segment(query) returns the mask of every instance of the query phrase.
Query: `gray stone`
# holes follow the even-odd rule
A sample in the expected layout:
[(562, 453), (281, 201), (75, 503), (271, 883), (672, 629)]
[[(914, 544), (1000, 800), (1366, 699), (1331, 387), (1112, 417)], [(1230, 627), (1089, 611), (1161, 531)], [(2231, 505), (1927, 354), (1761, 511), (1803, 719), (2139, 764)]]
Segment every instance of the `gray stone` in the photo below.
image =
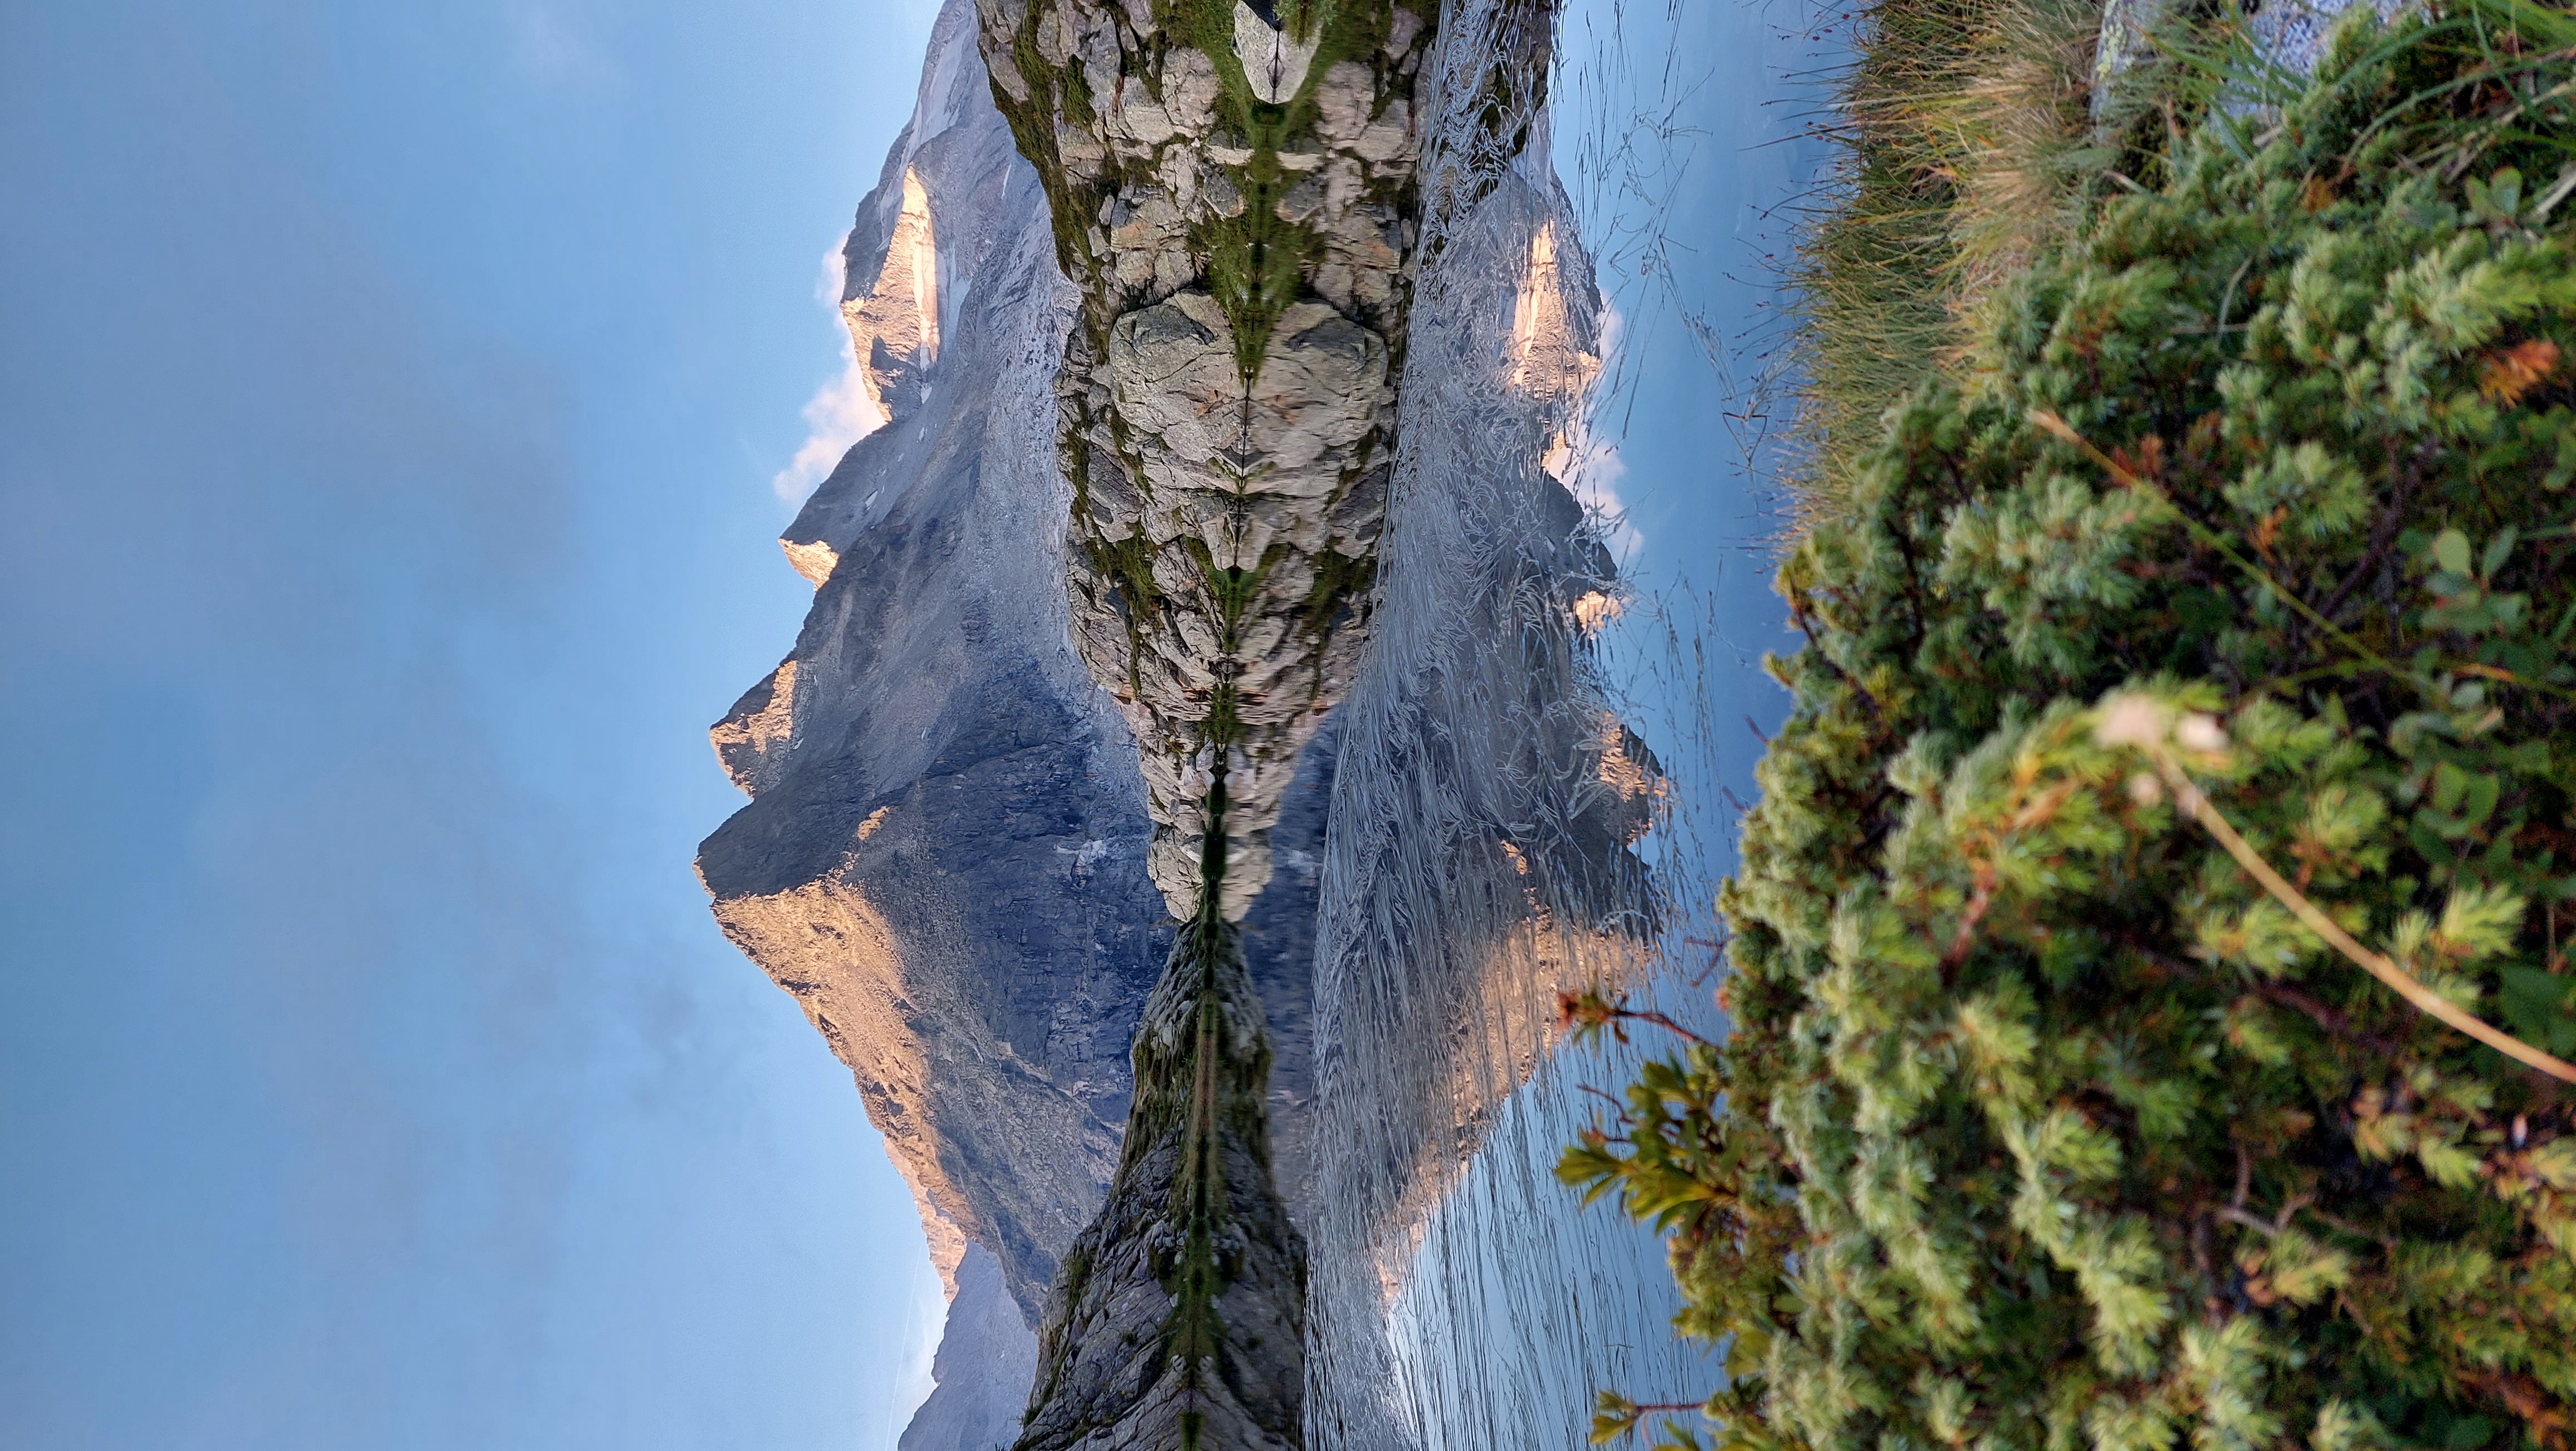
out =
[[(1412, 113), (1400, 67), (1427, 38), (1421, 15), (1324, 8), (1304, 36), (1279, 31), (1269, 10), (1236, 5), (1233, 47), (1211, 54), (1097, 0), (981, 0), (984, 53), (1024, 138), (1052, 138), (1034, 158), (1059, 206), (1060, 254), (1083, 294), (1082, 322), (1068, 342), (1060, 392), (1068, 466), (1089, 481), (1070, 515), (1075, 542), (1092, 560), (1069, 590), (1075, 609), (1100, 615), (1071, 629), (1094, 673), (1120, 699), (1143, 752), (1171, 763), (1148, 773), (1147, 808), (1158, 828), (1148, 867), (1177, 921), (1195, 917), (1203, 900), (1195, 864), (1209, 820), (1188, 766), (1212, 740), (1226, 748), (1206, 769), (1230, 768), (1227, 875), (1212, 887), (1220, 912), (1238, 921), (1268, 877), (1265, 831), (1298, 752), (1348, 676), (1324, 669), (1340, 633), (1364, 634), (1375, 511), (1341, 507), (1351, 493), (1374, 495), (1391, 438), (1390, 372), (1402, 341), (1400, 218), (1411, 206)], [(1306, 298), (1260, 301), (1226, 292), (1264, 249), (1319, 257)], [(1309, 134), (1288, 137), (1227, 114), (1218, 68), (1256, 96), (1311, 103)], [(1405, 46), (1377, 39), (1316, 75), (1310, 63), (1334, 26), (1390, 26), (1402, 14)], [(1085, 59), (1080, 88), (1058, 71), (1022, 72), (1024, 54), (1056, 66), (1059, 52)], [(1130, 88), (1160, 99), (1160, 113), (1141, 124), (1126, 115)], [(1229, 241), (1228, 223), (1286, 230), (1268, 243)], [(1152, 553), (1115, 570), (1103, 562), (1143, 540)]]
[[(1136, 1095), (1108, 1203), (1066, 1256), (1049, 1309), (1021, 1451), (1301, 1446), (1306, 1262), (1269, 1162), (1271, 1036), (1238, 930), (1275, 874), (1273, 833), (1287, 818), (1300, 755), (1340, 696), (1367, 628), (1385, 458), (1394, 448), (1391, 370), (1404, 340), (1402, 253), (1385, 243), (1414, 204), (1407, 88), (1379, 48), (1389, 9), (1322, 4), (1282, 29), (1276, 7), (1235, 4), (1232, 46), (1160, 30), (1095, 0), (978, 0), (986, 63), (1015, 77), (995, 90), (1053, 203), (1061, 259), (1083, 297), (1059, 373), (1060, 439), (1068, 475), (1085, 481), (1069, 512), (1071, 637), (1134, 731), (1153, 834), (1145, 865), (1180, 928), (1135, 1043)], [(1122, 117), (1118, 98), (1131, 77), (1168, 109), (1144, 127)], [(1222, 83), (1211, 107), (1190, 99), (1204, 59)], [(1079, 75), (1052, 60), (1069, 35), (1084, 47)], [(1313, 71), (1323, 51), (1362, 57)]]
[(956, 1295), (951, 1301), (931, 1369), (935, 1385), (898, 1440), (898, 1451), (1000, 1451), (1018, 1438), (1022, 1413), (1035, 1372), (1038, 1342), (1004, 1283), (998, 1262), (979, 1245), (968, 1245), (956, 1275)]
[[(1072, 647), (1070, 602), (1086, 571), (1064, 548), (1071, 487), (1057, 464), (1055, 374), (1077, 299), (1058, 273), (1044, 195), (989, 97), (968, 0), (951, 0), (934, 29), (918, 104), (845, 248), (850, 299), (902, 300), (910, 287), (884, 286), (910, 189), (935, 254), (933, 307), (892, 393), (895, 421), (862, 439), (807, 503), (782, 542), (818, 591), (793, 651), (711, 731), (720, 762), (753, 800), (703, 843), (698, 868), (727, 934), (801, 1006), (852, 1074), (892, 1157), (916, 1193), (939, 1272), (955, 1286), (954, 1325), (990, 1327), (991, 1300), (969, 1301), (979, 1245), (1034, 1357), (1034, 1330), (1061, 1255), (1104, 1202), (1133, 1088), (1129, 1043), (1171, 940), (1164, 899), (1146, 870), (1152, 831), (1130, 726)], [(1275, 1071), (1270, 1105), (1283, 1186), (1303, 1189), (1313, 875), (1281, 874), (1246, 919), (1248, 962), (1273, 1031), (1292, 1056)], [(968, 1384), (1005, 1384), (1013, 1418), (1025, 1403), (1029, 1372), (1009, 1336), (978, 1331), (942, 1351), (941, 1383), (906, 1451), (983, 1451), (972, 1415), (942, 1421)], [(1287, 806), (1307, 854), (1320, 851), (1324, 776)], [(869, 329), (906, 319), (865, 305), (843, 310), (868, 357)]]

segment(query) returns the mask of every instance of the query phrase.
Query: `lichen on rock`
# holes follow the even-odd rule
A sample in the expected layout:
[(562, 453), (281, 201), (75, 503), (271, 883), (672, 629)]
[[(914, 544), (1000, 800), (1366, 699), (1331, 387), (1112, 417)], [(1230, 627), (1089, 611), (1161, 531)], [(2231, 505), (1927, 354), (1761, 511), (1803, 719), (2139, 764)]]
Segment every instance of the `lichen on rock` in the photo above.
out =
[(1103, 1211), (1073, 1243), (1041, 1332), (1038, 1379), (1016, 1451), (1154, 1451), (1199, 1446), (1285, 1451), (1303, 1447), (1305, 1245), (1273, 1187), (1265, 1101), (1273, 1049), (1233, 928), (1211, 912), (1180, 935), (1140, 1027), (1134, 1050), (1138, 1089), (1119, 1168)]
[(1045, 1329), (1022, 1449), (1301, 1446), (1305, 1251), (1273, 1184), (1265, 1118), (1271, 1044), (1236, 931), (1271, 873), (1269, 843), (1300, 752), (1354, 676), (1383, 512), (1417, 203), (1412, 85), (1431, 29), (1415, 4), (1161, 0), (979, 0), (981, 42), (997, 104), (1046, 189), (1060, 264), (1083, 298), (1057, 379), (1059, 451), (1072, 490), (1066, 570), (1074, 644), (1134, 730), (1154, 834), (1146, 865), (1180, 930), (1134, 1047), (1136, 1098), (1106, 1207), (1066, 1256)]
[(1073, 484), (1069, 580), (1078, 649), (1127, 714), (1143, 752), (1156, 840), (1149, 866), (1177, 921), (1199, 916), (1201, 839), (1218, 825), (1206, 804), (1220, 774), (1228, 781), (1226, 873), (1214, 886), (1222, 916), (1239, 921), (1270, 872), (1266, 839), (1299, 750), (1348, 683), (1362, 636), (1388, 457), (1416, 201), (1412, 84), (1430, 28), (1410, 5), (1221, 6), (1209, 0), (981, 0), (982, 43), (999, 105), (1044, 183), (1054, 213), (1059, 263), (1084, 297), (1059, 378), (1059, 444)]

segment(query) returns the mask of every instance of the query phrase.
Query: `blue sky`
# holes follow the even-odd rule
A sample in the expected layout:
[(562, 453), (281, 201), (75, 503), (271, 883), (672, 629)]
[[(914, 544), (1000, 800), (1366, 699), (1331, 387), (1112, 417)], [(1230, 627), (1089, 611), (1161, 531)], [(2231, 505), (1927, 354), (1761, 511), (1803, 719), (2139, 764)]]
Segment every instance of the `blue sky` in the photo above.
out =
[[(411, 7), (338, 0), (19, 0), (0, 16), (0, 942), (0, 1445), (38, 1450), (889, 1447), (915, 1393), (937, 1305), (912, 1209), (839, 1067), (791, 1004), (720, 939), (687, 867), (697, 840), (739, 802), (715, 769), (703, 729), (788, 646), (810, 595), (777, 554), (774, 479), (807, 435), (801, 408), (841, 365), (815, 279), (911, 104), (931, 0), (465, 0)], [(1690, 162), (1646, 201), (1686, 243), (1683, 301), (1739, 332), (1763, 295), (1761, 214), (1809, 164), (1763, 70), (1799, 54), (1757, 9), (1642, 6), (1619, 87), (1684, 93)], [(1748, 651), (1772, 643), (1775, 612), (1709, 370), (1677, 326), (1631, 323), (1640, 383), (1621, 458), (1646, 581), (1699, 584)], [(1781, 703), (1733, 666), (1717, 686), (1768, 719)], [(1720, 771), (1739, 776), (1752, 742), (1722, 735)], [(1570, 44), (1605, 5), (1578, 0)]]
[(912, 1212), (842, 1071), (793, 1007), (719, 937), (687, 868), (697, 839), (735, 805), (703, 728), (789, 644), (808, 595), (771, 542), (784, 512), (769, 483), (805, 436), (799, 406), (839, 365), (815, 277), (911, 104), (928, 0), (382, 5), (339, 0), (36, 0), (0, 17), (0, 730), (0, 1444), (28, 1449), (890, 1446), (936, 1301)]

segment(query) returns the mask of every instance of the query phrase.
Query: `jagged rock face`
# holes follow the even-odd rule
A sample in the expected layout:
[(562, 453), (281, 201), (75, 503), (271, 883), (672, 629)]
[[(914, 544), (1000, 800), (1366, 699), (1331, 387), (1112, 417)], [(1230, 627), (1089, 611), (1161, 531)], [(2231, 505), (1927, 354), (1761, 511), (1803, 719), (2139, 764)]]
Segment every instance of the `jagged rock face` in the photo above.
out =
[[(891, 1155), (918, 1197), (940, 1273), (953, 1284), (969, 1241), (987, 1248), (1021, 1317), (1025, 1357), (1060, 1256), (1099, 1206), (1115, 1167), (1132, 1084), (1129, 1043), (1171, 941), (1164, 900), (1143, 867), (1152, 834), (1128, 725), (1069, 646), (1062, 527), (1071, 492), (1057, 463), (1055, 375), (1077, 300), (1058, 272), (1044, 192), (990, 101), (968, 0), (951, 0), (934, 29), (917, 110), (848, 238), (844, 313), (889, 422), (861, 440), (808, 502), (781, 542), (818, 591), (793, 652), (712, 730), (719, 760), (753, 801), (703, 843), (698, 866), (727, 934), (799, 1003), (852, 1072)], [(1271, 1103), (1283, 1184), (1302, 1185), (1314, 872), (1330, 775), (1311, 766), (1287, 799), (1301, 872), (1281, 872), (1245, 923), (1251, 971), (1285, 1055), (1273, 1077)], [(1008, 1393), (1016, 1417), (1029, 1383), (1023, 1371)]]
[(1058, 374), (1061, 458), (1072, 487), (1066, 569), (1074, 644), (1133, 727), (1154, 837), (1147, 868), (1181, 928), (1138, 1035), (1134, 1108), (1107, 1205), (1066, 1258), (1045, 1331), (1023, 1450), (1301, 1446), (1306, 1262), (1268, 1163), (1269, 1036), (1236, 930), (1273, 874), (1270, 846), (1303, 747), (1349, 682), (1362, 641), (1387, 469), (1415, 205), (1411, 86), (1428, 28), (1408, 4), (1317, 1), (1295, 7), (1070, 0), (979, 0), (983, 48), (998, 105), (1047, 189), (1061, 265), (1084, 299)]
[[(1076, 648), (1123, 708), (1139, 743), (1155, 838), (1147, 866), (1176, 920), (1193, 920), (1211, 891), (1224, 918), (1240, 921), (1272, 871), (1268, 841), (1302, 746), (1351, 678), (1364, 631), (1404, 330), (1404, 261), (1416, 205), (1411, 87), (1429, 27), (1411, 4), (1311, 3), (1284, 17), (1276, 7), (1085, 0), (978, 0), (995, 97), (1049, 192), (1060, 262), (1083, 296), (1059, 380), (1061, 450), (1074, 490), (1067, 568)], [(1222, 875), (1203, 880), (1204, 838), (1223, 831)]]
[(956, 1289), (933, 1362), (934, 1388), (901, 1435), (897, 1451), (997, 1451), (1017, 1438), (1027, 1390), (1035, 1374), (1037, 1344), (1002, 1278), (998, 1262), (980, 1246), (968, 1245), (956, 1274)]
[(926, 188), (917, 170), (907, 166), (903, 179), (900, 208), (873, 283), (861, 294), (844, 261), (845, 295), (840, 308), (855, 340), (866, 339), (866, 351), (860, 355), (865, 393), (883, 417), (912, 411), (925, 371), (937, 362), (940, 343), (939, 249)]
[(1260, 1006), (1232, 930), (1211, 914), (1184, 930), (1149, 1005), (1134, 1048), (1138, 1087), (1121, 1165), (1105, 1207), (1072, 1248), (1040, 1338), (1040, 1374), (1017, 1451), (1160, 1451), (1198, 1447), (1298, 1451), (1302, 1444), (1305, 1247), (1272, 1186), (1265, 1101), (1272, 1051)]
[[(793, 653), (714, 730), (720, 757), (755, 799), (703, 844), (698, 865), (726, 932), (792, 994), (853, 1072), (890, 1152), (915, 1190), (944, 1277), (969, 1238), (987, 1246), (1028, 1306), (1040, 1305), (1059, 1253), (1090, 1214), (1113, 1167), (1128, 1086), (1124, 1040), (1162, 957), (1159, 899), (1142, 872), (1143, 821), (1124, 726), (1062, 643), (1062, 607), (1024, 588), (1028, 573), (1058, 569), (1050, 535), (1064, 492), (1051, 465), (1052, 366), (1074, 303), (1054, 269), (1040, 189), (982, 95), (962, 5), (938, 26), (920, 107), (852, 234), (846, 309), (862, 359), (894, 360), (881, 379), (891, 420), (861, 440), (808, 502), (784, 538), (793, 558), (830, 563)], [(953, 315), (902, 316), (912, 298)], [(945, 270), (951, 284), (916, 289), (913, 278)]]

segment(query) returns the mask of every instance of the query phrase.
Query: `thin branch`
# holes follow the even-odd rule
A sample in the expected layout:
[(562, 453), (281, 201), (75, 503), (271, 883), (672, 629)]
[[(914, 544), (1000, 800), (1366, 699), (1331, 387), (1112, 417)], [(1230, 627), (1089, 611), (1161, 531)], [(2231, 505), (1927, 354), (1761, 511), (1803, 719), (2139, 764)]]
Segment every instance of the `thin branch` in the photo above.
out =
[(2329, 1032), (2383, 1054), (2393, 1054), (2398, 1046), (2386, 1039), (2360, 1029), (2343, 1014), (2285, 985), (2267, 980), (2257, 980), (2251, 984), (2254, 991), (2264, 998), (2303, 1013)]
[(2304, 1211), (2330, 1227), (2345, 1234), (2377, 1243), (2393, 1256), (2397, 1251), (2397, 1242), (2392, 1236), (2366, 1229), (2310, 1205), (2303, 1207)]
[(1618, 1122), (1624, 1125), (1632, 1122), (1623, 1102), (1609, 1093), (1593, 1085), (1578, 1085), (1581, 1091), (1600, 1098), (1612, 1106)]
[[(2267, 1238), (2276, 1238), (2287, 1229), (2290, 1219), (2298, 1212), (2309, 1207), (2314, 1201), (2313, 1194), (2299, 1194), (2284, 1204), (2274, 1219), (2267, 1221), (2235, 1204), (2215, 1211), (2217, 1217), (2257, 1231)], [(2243, 1151), (2240, 1146), (2240, 1165), (2244, 1164)]]
[(2231, 1206), (2219, 1208), (2216, 1212), (2217, 1217), (2263, 1234), (2267, 1238), (2275, 1237), (2279, 1231), (2272, 1224), (2249, 1212)]
[(1650, 1023), (1660, 1026), (1702, 1045), (1709, 1045), (1709, 1040), (1681, 1025), (1660, 1010), (1634, 1010), (1621, 1008), (1614, 1010), (1617, 1016)]
[(2504, 1054), (2563, 1081), (2576, 1083), (2576, 1064), (2570, 1064), (2497, 1029), (2448, 1002), (2386, 958), (2362, 945), (2287, 881), (2250, 847), (2185, 773), (2168, 748), (2158, 744), (2151, 752), (2179, 804), (2219, 841), (2238, 864), (2308, 928), (2425, 1013)]

